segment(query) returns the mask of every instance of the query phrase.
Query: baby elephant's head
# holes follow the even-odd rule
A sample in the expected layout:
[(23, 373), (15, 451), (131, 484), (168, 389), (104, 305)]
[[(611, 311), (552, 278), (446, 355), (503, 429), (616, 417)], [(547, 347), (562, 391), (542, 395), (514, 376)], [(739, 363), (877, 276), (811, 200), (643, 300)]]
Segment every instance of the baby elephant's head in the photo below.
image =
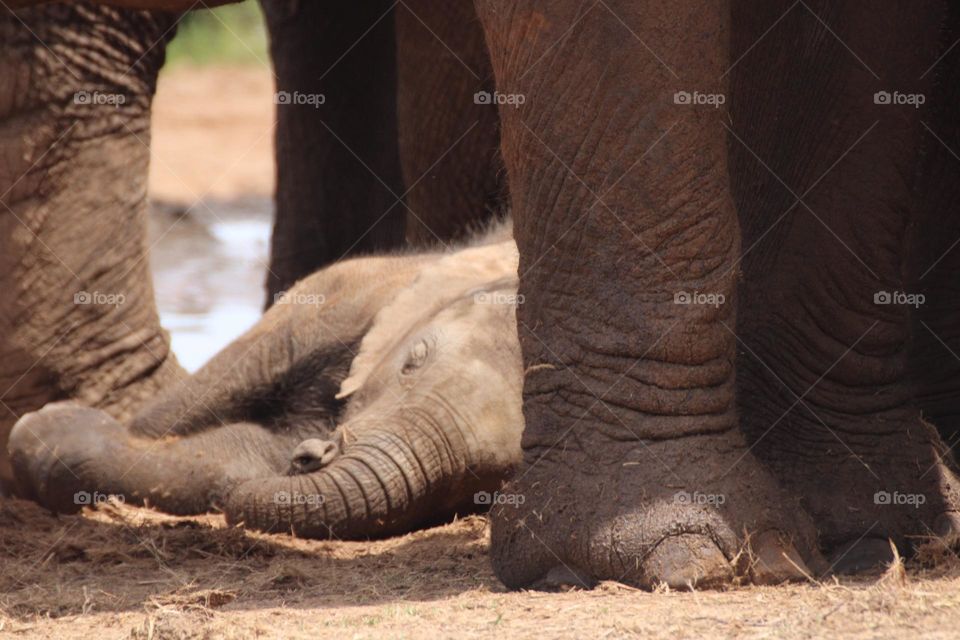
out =
[(457, 252), (440, 258), (379, 312), (363, 340), (336, 397), (347, 403), (334, 432), (329, 438), (311, 438), (297, 444), (290, 454), (289, 473), (300, 480), (300, 508), (290, 511), (259, 508), (256, 499), (242, 490), (232, 495), (228, 515), (235, 507), (243, 521), (258, 528), (294, 530), (306, 536), (323, 535), (332, 528), (341, 537), (357, 531), (408, 529), (410, 520), (477, 508), (471, 502), (475, 491), (495, 489), (520, 460), (522, 366), (516, 329), (517, 283), (515, 246), (512, 241)]

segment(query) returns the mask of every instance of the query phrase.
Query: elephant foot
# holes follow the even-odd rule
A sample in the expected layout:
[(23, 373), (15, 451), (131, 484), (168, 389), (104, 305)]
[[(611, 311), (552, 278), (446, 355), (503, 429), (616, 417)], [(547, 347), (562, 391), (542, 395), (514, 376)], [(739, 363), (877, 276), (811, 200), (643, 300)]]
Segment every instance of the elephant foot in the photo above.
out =
[(101, 492), (87, 480), (85, 471), (92, 456), (90, 452), (109, 456), (121, 441), (124, 431), (123, 426), (105, 412), (68, 402), (57, 402), (48, 405), (19, 419), (11, 433), (9, 447), (17, 491), (19, 495), (36, 501), (59, 513), (73, 513), (100, 500)]
[[(119, 422), (105, 412), (69, 402), (50, 404), (21, 418), (12, 430), (9, 445), (18, 493), (60, 513), (71, 513), (109, 498), (139, 505), (147, 503), (170, 513), (187, 515), (205, 512), (220, 504), (231, 489), (244, 481), (276, 474), (286, 462), (273, 448), (274, 434), (252, 423), (233, 423), (186, 438), (173, 436), (160, 439), (136, 438)], [(233, 448), (235, 442), (244, 442), (245, 448), (239, 451)]]
[(813, 526), (797, 504), (790, 504), (774, 481), (749, 454), (738, 433), (732, 432), (659, 441), (618, 442), (604, 453), (617, 453), (617, 461), (596, 459), (579, 449), (560, 446), (538, 453), (527, 450), (528, 465), (503, 489), (492, 513), (492, 558), (497, 575), (511, 588), (591, 587), (600, 580), (614, 580), (650, 589), (662, 584), (675, 588), (717, 588), (739, 583), (772, 584), (808, 578), (823, 562), (815, 550)]
[(836, 547), (829, 556), (830, 572), (841, 575), (851, 575), (880, 570), (890, 565), (895, 559), (893, 548), (888, 540), (875, 537), (864, 537), (858, 540)]
[(955, 538), (960, 532), (960, 484), (946, 448), (936, 431), (917, 417), (911, 419), (904, 417), (898, 420), (875, 418), (868, 423), (852, 420), (843, 428), (835, 426), (827, 444), (813, 445), (808, 442), (802, 454), (789, 455), (781, 442), (773, 455), (765, 454), (787, 491), (800, 498), (805, 509), (811, 515), (819, 533), (821, 550), (830, 560), (831, 572), (844, 574), (866, 572), (888, 565), (894, 558), (891, 542), (904, 557), (909, 557), (917, 546), (936, 538)]

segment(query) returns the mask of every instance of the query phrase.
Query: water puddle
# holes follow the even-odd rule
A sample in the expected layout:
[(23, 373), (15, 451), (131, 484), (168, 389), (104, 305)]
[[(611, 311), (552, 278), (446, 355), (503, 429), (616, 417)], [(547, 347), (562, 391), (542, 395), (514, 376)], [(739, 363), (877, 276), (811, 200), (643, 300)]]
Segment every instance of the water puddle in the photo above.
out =
[(188, 371), (193, 372), (259, 319), (265, 298), (264, 285), (267, 269), (272, 218), (272, 200), (267, 197), (246, 197), (232, 200), (208, 200), (190, 207), (155, 201), (150, 210), (148, 239), (156, 299), (162, 324), (170, 332), (174, 351), (180, 362)]

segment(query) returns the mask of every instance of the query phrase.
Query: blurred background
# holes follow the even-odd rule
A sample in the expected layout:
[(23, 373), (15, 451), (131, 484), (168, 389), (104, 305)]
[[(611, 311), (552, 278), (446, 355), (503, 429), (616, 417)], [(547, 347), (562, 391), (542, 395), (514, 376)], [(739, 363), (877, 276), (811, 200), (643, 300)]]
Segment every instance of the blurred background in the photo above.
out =
[(263, 307), (272, 215), (273, 165), (274, 87), (265, 27), (258, 3), (249, 0), (241, 4), (191, 12), (180, 21), (176, 37), (167, 49), (167, 61), (160, 75), (153, 111), (149, 192), (151, 207), (148, 243), (157, 301), (163, 325), (171, 332), (174, 351), (187, 370), (193, 371), (258, 320)]

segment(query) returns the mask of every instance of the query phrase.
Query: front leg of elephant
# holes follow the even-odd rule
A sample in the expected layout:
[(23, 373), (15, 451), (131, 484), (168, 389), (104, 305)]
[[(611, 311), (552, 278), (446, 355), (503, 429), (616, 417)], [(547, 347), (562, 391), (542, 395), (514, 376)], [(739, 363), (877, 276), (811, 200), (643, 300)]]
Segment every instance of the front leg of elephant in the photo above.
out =
[[(645, 586), (665, 583), (675, 587), (719, 585), (743, 578), (762, 583), (798, 578), (815, 555), (813, 527), (753, 458), (740, 432), (735, 407), (735, 297), (740, 237), (728, 182), (722, 97), (730, 8), (724, 2), (556, 2), (537, 10), (494, 0), (479, 3), (500, 93), (517, 98), (501, 107), (503, 149), (521, 258), (518, 326), (524, 362), (524, 465), (504, 491), (518, 498), (493, 510), (492, 555), (496, 571), (508, 586), (579, 584), (610, 578)], [(693, 92), (714, 97), (709, 103), (684, 104)]]
[(230, 491), (241, 482), (274, 474), (285, 465), (288, 452), (303, 435), (282, 433), (250, 421), (229, 422), (188, 437), (169, 436), (161, 440), (132, 436), (124, 425), (103, 411), (68, 402), (50, 404), (21, 418), (12, 432), (10, 440), (11, 456), (20, 495), (37, 501), (57, 513), (72, 513), (111, 497), (132, 504), (147, 504), (170, 513), (187, 515), (206, 512), (223, 504)]
[(7, 434), (20, 416), (51, 401), (72, 398), (121, 418), (130, 416), (142, 401), (179, 379), (182, 374), (158, 320), (148, 268), (145, 225), (151, 102), (167, 39), (172, 36), (176, 15), (131, 11), (79, 3), (48, 4), (16, 12), (0, 8), (0, 228), (0, 493), (12, 477), (6, 454)]
[[(835, 571), (852, 572), (892, 561), (891, 540), (907, 555), (915, 544), (960, 530), (960, 487), (949, 449), (933, 425), (948, 433), (956, 428), (955, 409), (958, 405), (956, 255), (948, 249), (960, 230), (956, 209), (957, 161), (941, 143), (956, 141), (957, 62), (944, 54), (957, 37), (957, 12), (947, 21), (947, 2), (927, 1), (885, 4), (881, 10), (858, 2), (822, 3), (786, 16), (778, 26), (781, 41), (756, 41), (790, 4), (761, 1), (735, 4), (734, 58), (751, 51), (731, 73), (736, 102), (731, 121), (731, 163), (747, 252), (742, 268), (739, 374), (741, 424), (757, 455), (814, 518), (821, 547)], [(887, 89), (926, 100), (927, 106), (884, 103), (880, 98)], [(802, 43), (811, 53), (801, 58), (784, 53), (783, 40)], [(810, 11), (831, 27), (829, 33)]]

